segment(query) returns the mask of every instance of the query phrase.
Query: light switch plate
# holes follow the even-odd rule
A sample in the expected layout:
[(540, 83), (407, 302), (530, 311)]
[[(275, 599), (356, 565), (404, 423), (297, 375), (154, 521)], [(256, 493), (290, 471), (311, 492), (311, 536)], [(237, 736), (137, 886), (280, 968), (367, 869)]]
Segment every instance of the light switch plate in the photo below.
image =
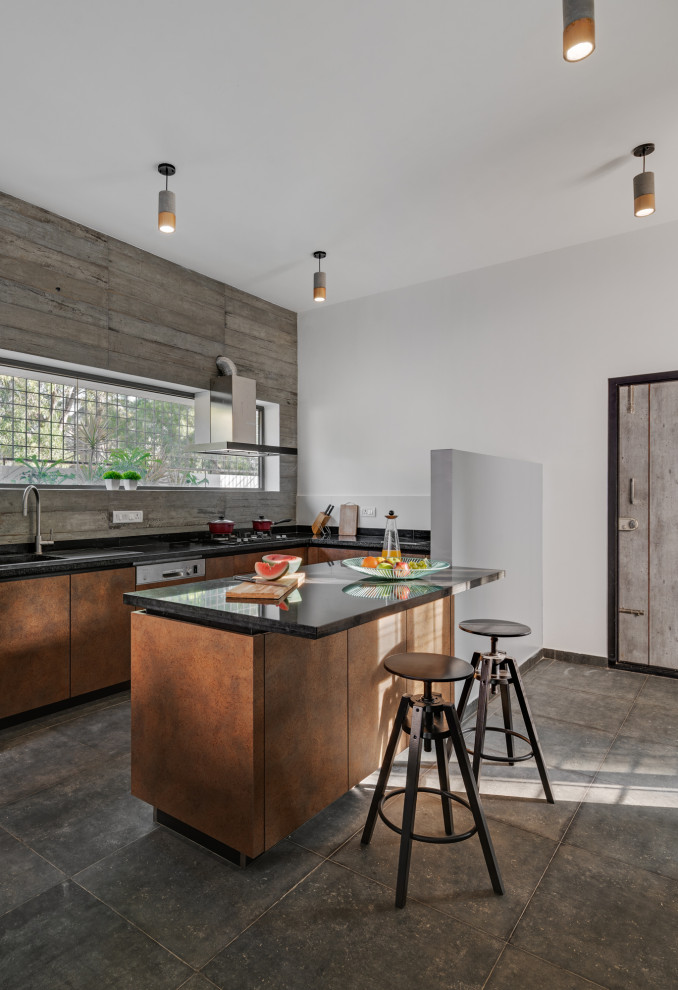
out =
[(143, 510), (113, 510), (112, 515), (112, 524), (135, 523), (143, 522)]
[(360, 507), (360, 515), (370, 517), (376, 517), (376, 507)]

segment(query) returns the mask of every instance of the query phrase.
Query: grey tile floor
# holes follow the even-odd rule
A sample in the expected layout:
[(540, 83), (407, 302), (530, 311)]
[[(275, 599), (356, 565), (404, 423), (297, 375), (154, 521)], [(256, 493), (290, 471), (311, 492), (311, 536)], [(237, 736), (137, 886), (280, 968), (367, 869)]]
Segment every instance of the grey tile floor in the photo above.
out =
[[(583, 990), (587, 988), (669, 990), (678, 986), (678, 681), (544, 660), (524, 677), (558, 803), (546, 805), (533, 763), (483, 767), (480, 790), (506, 887), (505, 897), (493, 895), (476, 838), (452, 847), (414, 844), (407, 908), (393, 907), (398, 838), (379, 821), (370, 847), (360, 846), (360, 833), (376, 776), (368, 779), (242, 871), (153, 822), (150, 808), (129, 795), (129, 698), (124, 694), (0, 732), (0, 990), (122, 990), (239, 988), (399, 990), (421, 984), (429, 990)], [(416, 819), (421, 830), (439, 830), (439, 800), (423, 794)], [(397, 764), (392, 781), (402, 783), (403, 763)], [(455, 814), (456, 828), (464, 828), (465, 810)], [(452, 766), (453, 789), (462, 786)]]

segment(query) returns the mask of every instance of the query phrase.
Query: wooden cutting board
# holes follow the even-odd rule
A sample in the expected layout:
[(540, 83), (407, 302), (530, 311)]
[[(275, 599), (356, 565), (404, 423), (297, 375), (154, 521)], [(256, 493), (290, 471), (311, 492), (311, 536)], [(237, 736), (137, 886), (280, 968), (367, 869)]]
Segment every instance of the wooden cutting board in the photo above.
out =
[(305, 580), (306, 576), (304, 572), (289, 575), (285, 575), (273, 581), (259, 576), (255, 574), (247, 575), (234, 575), (235, 579), (250, 583), (276, 585), (283, 585), (292, 588), (299, 587)]
[(339, 536), (354, 536), (357, 534), (358, 520), (358, 506), (354, 504), (342, 504), (340, 508)]
[(247, 581), (239, 584), (226, 590), (226, 599), (243, 600), (280, 601), (290, 593), (293, 586), (276, 581), (275, 583), (256, 583), (252, 581)]

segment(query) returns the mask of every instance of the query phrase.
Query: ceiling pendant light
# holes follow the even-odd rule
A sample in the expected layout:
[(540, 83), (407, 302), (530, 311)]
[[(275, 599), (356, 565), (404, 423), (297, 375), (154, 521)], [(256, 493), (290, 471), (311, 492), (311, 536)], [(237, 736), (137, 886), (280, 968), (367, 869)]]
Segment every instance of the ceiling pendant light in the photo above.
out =
[(168, 177), (175, 175), (176, 169), (172, 164), (164, 163), (158, 165), (158, 172), (165, 176), (166, 184), (165, 189), (160, 191), (159, 195), (158, 212), (158, 228), (160, 232), (167, 233), (174, 233), (176, 228), (176, 201), (175, 192), (168, 190)]
[(594, 0), (563, 0), (563, 56), (566, 61), (581, 61), (594, 51), (595, 43)]
[(314, 301), (323, 303), (326, 299), (326, 273), (320, 270), (320, 261), (326, 257), (326, 252), (322, 251), (315, 251), (313, 256), (318, 259), (318, 271), (314, 273)]
[(634, 189), (634, 216), (639, 217), (649, 216), (655, 212), (655, 201), (654, 172), (645, 172), (645, 157), (656, 149), (652, 142), (637, 146), (633, 151), (634, 157), (643, 157), (643, 171), (635, 176), (633, 181)]

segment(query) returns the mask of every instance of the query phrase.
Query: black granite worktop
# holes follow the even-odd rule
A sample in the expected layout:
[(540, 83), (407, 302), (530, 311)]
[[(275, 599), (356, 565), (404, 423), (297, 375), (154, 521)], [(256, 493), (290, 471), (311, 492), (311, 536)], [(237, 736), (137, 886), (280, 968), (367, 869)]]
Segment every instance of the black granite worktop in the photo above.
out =
[[(380, 549), (383, 531), (361, 532), (355, 537), (340, 537), (336, 533), (322, 539), (314, 538), (309, 528), (280, 528), (273, 531), (270, 537), (251, 539), (251, 531), (242, 531), (241, 542), (220, 542), (204, 532), (175, 534), (90, 541), (62, 541), (51, 548), (38, 560), (25, 560), (21, 558), (32, 555), (32, 545), (16, 544), (0, 546), (0, 581), (4, 580), (125, 567), (153, 563), (274, 551), (285, 552), (285, 547), (313, 546), (339, 548), (356, 548), (356, 555), (370, 549)], [(426, 555), (429, 551), (429, 542), (424, 532), (406, 531), (400, 539), (403, 552)], [(9, 559), (14, 556), (18, 557), (14, 563)]]
[(338, 561), (313, 565), (300, 569), (306, 574), (304, 583), (282, 605), (226, 600), (227, 587), (237, 584), (237, 580), (222, 579), (203, 582), (187, 586), (135, 591), (124, 595), (124, 602), (150, 614), (248, 634), (276, 632), (306, 638), (319, 638), (368, 622), (386, 615), (458, 593), (503, 578), (505, 571), (460, 567), (456, 566), (419, 580), (388, 582), (377, 579), (359, 580), (360, 573), (343, 566)]

